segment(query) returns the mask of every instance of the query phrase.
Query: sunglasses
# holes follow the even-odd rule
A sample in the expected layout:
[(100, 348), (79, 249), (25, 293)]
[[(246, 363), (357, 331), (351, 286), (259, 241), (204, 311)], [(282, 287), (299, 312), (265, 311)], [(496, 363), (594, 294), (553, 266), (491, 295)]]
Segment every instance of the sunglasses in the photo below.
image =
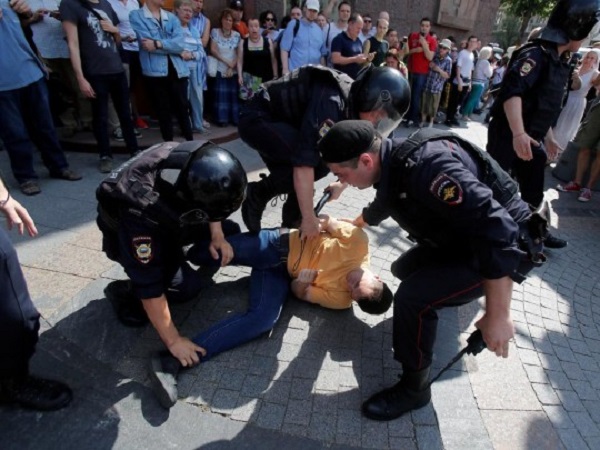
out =
[(275, 19), (273, 18), (268, 17), (264, 20), (267, 21), (275, 22), (274, 21)]
[(370, 19), (365, 19), (362, 21), (370, 23), (373, 21)]

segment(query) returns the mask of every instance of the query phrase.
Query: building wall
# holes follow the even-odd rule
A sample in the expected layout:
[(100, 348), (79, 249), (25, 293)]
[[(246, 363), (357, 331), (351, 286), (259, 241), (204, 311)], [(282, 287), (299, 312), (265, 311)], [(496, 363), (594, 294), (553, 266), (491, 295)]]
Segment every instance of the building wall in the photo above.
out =
[[(472, 34), (477, 35), (485, 44), (491, 40), (496, 14), (499, 7), (500, 0), (471, 0), (471, 2), (478, 1), (479, 5), (473, 29), (464, 30), (436, 24), (441, 2), (461, 4), (469, 0), (351, 0), (350, 2), (356, 11), (369, 13), (375, 18), (380, 11), (388, 11), (390, 15), (392, 28), (397, 29), (401, 37), (417, 30), (421, 17), (429, 17), (432, 21), (432, 29), (437, 32), (440, 38), (452, 35), (458, 40), (466, 38)], [(289, 9), (294, 0), (245, 0), (245, 17), (257, 17), (261, 11), (272, 9), (280, 20)], [(215, 26), (215, 20), (220, 10), (229, 4), (228, 0), (205, 1), (205, 12)], [(323, 7), (327, 4), (328, 0), (320, 0)]]

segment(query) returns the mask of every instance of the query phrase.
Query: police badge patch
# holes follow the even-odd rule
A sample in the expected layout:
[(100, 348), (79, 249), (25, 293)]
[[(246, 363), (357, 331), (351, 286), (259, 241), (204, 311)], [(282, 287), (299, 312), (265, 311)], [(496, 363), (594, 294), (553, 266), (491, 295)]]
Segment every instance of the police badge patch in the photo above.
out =
[(320, 138), (323, 138), (335, 123), (330, 119), (326, 119), (321, 125), (319, 130), (319, 134)]
[(463, 192), (459, 183), (455, 179), (443, 173), (435, 178), (430, 187), (430, 192), (441, 201), (452, 206), (459, 205), (463, 199)]
[(521, 64), (520, 71), (520, 75), (523, 76), (527, 76), (536, 65), (536, 63), (533, 59), (529, 58), (528, 58)]
[(140, 236), (132, 238), (132, 244), (135, 258), (143, 264), (147, 264), (151, 261), (153, 257), (152, 250), (152, 238), (148, 236)]

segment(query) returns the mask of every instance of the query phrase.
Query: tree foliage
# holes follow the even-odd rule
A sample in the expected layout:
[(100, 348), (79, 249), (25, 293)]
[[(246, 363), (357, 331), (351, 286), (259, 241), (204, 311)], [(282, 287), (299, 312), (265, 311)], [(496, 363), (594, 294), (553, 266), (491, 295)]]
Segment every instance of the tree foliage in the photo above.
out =
[(505, 7), (508, 13), (516, 17), (521, 17), (521, 25), (519, 34), (521, 37), (521, 42), (525, 42), (526, 38), (525, 34), (530, 21), (533, 16), (544, 17), (548, 17), (556, 4), (556, 0), (501, 0), (500, 4)]

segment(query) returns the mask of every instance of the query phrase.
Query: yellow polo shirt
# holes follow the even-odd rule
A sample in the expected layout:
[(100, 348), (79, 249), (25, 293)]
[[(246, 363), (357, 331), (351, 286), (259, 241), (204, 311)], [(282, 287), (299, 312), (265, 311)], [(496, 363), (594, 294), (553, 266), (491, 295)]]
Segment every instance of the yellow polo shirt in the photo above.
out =
[(319, 274), (309, 289), (311, 299), (322, 306), (333, 309), (345, 309), (351, 307), (352, 301), (346, 280), (347, 274), (354, 269), (369, 266), (369, 246), (367, 234), (360, 228), (346, 222), (339, 222), (339, 228), (332, 233), (322, 232), (318, 238), (302, 241), (298, 230), (291, 230), (289, 237), (289, 249), (287, 265), (288, 272), (293, 279), (297, 278), (302, 269), (314, 269), (319, 270)]

